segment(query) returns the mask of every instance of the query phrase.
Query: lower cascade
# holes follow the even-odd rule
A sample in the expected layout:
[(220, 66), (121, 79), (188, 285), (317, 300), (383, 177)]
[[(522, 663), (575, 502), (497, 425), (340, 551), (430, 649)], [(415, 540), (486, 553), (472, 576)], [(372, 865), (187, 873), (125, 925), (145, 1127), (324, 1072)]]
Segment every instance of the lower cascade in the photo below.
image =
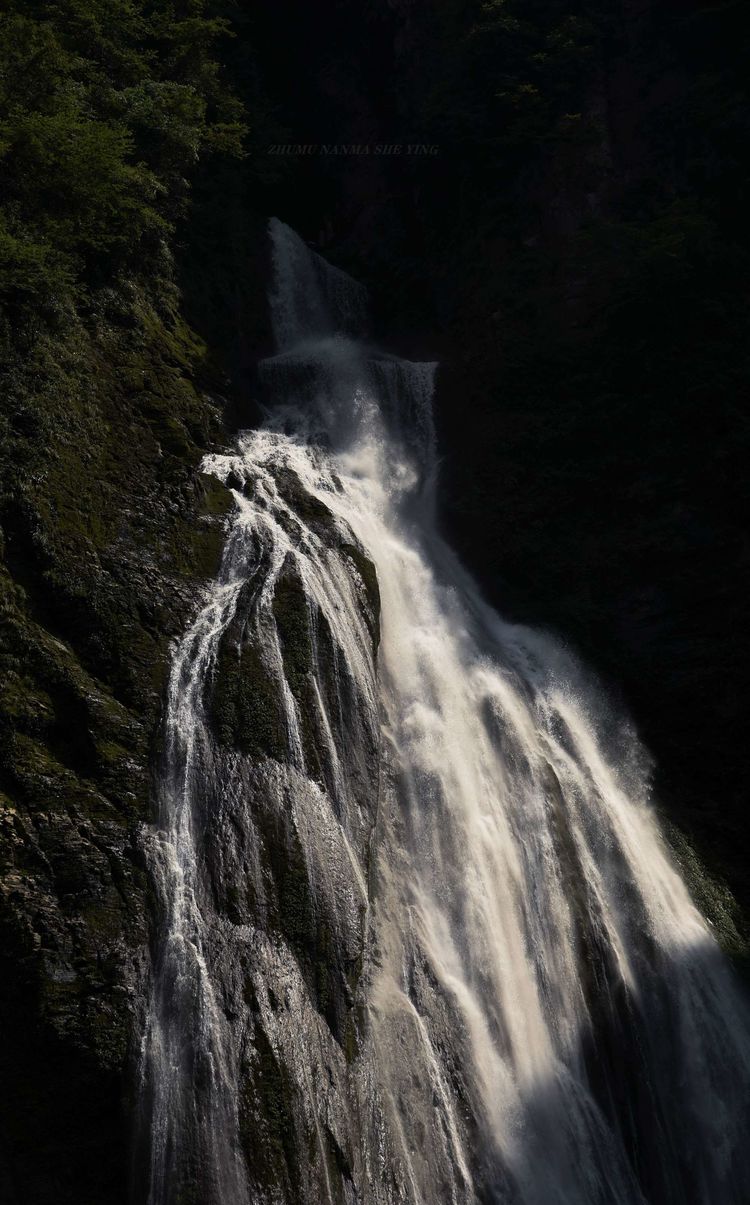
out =
[(274, 282), (270, 303), (279, 352), (261, 366), (267, 422), (203, 464), (231, 489), (234, 501), (221, 570), (174, 654), (159, 775), (158, 821), (146, 840), (159, 920), (142, 1046), (135, 1200), (141, 1205), (736, 1205), (750, 1201), (750, 1035), (747, 1008), (728, 966), (669, 858), (648, 803), (646, 761), (636, 739), (574, 659), (544, 634), (505, 622), (488, 606), (435, 527), (436, 453), (431, 411), (433, 365), (395, 360), (367, 344), (365, 292), (276, 220), (271, 223)]

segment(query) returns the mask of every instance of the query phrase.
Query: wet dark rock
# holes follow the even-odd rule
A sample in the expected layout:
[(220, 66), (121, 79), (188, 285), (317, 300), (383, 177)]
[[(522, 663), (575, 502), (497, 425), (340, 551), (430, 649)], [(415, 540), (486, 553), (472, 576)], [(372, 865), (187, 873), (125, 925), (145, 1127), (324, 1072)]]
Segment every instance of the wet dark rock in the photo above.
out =
[(186, 624), (201, 582), (215, 573), (223, 541), (222, 522), (230, 498), (223, 486), (198, 472), (201, 453), (219, 433), (219, 407), (194, 384), (203, 350), (180, 321), (164, 322), (139, 297), (117, 328), (87, 331), (75, 325), (62, 342), (41, 338), (25, 365), (6, 373), (3, 386), (12, 423), (3, 441), (0, 519), (4, 536), (0, 581), (0, 929), (1, 933), (0, 1022), (7, 1036), (0, 1059), (4, 1090), (0, 1125), (7, 1178), (21, 1201), (97, 1204), (126, 1200), (131, 1124), (131, 1067), (148, 953), (151, 896), (140, 850), (139, 826), (151, 816), (151, 777), (171, 640)]

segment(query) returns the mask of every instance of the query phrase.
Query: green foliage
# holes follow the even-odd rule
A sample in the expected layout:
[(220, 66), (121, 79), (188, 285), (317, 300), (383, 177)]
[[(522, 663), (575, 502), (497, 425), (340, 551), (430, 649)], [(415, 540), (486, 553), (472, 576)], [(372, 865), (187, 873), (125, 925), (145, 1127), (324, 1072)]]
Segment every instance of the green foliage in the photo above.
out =
[(218, 739), (223, 745), (237, 748), (255, 758), (267, 756), (282, 761), (287, 752), (287, 746), (283, 713), (280, 705), (278, 685), (268, 671), (257, 648), (246, 638), (242, 642), (242, 633), (234, 623), (221, 640), (216, 666), (210, 706), (211, 719)]
[(425, 107), (431, 135), (442, 145), (450, 145), (464, 158), (471, 157), (475, 168), (498, 177), (516, 160), (518, 152), (526, 155), (531, 147), (580, 128), (581, 110), (595, 60), (595, 49), (601, 33), (583, 6), (570, 2), (524, 3), (519, 0), (492, 0), (474, 6), (474, 20), (462, 20), (458, 38), (447, 38), (443, 50), (447, 60), (434, 75), (435, 81)]
[(273, 610), (283, 651), (285, 673), (291, 690), (298, 700), (304, 699), (306, 683), (313, 664), (313, 652), (311, 634), (311, 616), (304, 588), (294, 572), (290, 571), (278, 579), (274, 595)]
[(122, 270), (156, 279), (169, 276), (171, 234), (185, 210), (189, 178), (202, 154), (241, 154), (243, 132), (241, 108), (225, 85), (215, 54), (218, 42), (229, 34), (226, 22), (210, 14), (202, 0), (194, 0), (185, 16), (169, 3), (147, 4), (142, 0), (64, 0), (30, 3), (12, 0), (0, 17), (0, 303), (15, 330), (33, 317), (59, 315)]

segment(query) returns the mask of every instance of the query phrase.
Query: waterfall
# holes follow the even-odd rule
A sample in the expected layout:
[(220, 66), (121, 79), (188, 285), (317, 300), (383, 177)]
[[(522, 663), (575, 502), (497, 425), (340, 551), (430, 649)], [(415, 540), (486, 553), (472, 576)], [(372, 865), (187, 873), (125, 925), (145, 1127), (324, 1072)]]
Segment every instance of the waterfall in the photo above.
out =
[(169, 686), (156, 827), (147, 840), (159, 921), (141, 1059), (142, 1164), (135, 1195), (150, 1205), (501, 1205), (742, 1205), (750, 1199), (750, 1035), (746, 1005), (729, 968), (668, 855), (649, 804), (646, 761), (635, 736), (574, 657), (545, 635), (500, 619), (436, 530), (437, 455), (430, 407), (434, 366), (394, 359), (367, 343), (365, 291), (308, 249), (290, 229), (273, 220), (271, 309), (278, 351), (261, 366), (267, 422), (203, 465), (231, 488), (234, 504), (221, 570), (175, 653)]

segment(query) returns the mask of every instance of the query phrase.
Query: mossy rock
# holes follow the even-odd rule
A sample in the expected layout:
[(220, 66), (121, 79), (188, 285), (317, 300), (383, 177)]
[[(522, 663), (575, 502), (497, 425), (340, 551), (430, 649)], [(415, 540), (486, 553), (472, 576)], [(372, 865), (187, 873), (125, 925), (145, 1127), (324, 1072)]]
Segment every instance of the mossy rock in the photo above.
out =
[(253, 1059), (244, 1072), (240, 1100), (240, 1139), (252, 1179), (262, 1188), (277, 1191), (281, 1186), (289, 1200), (299, 1198), (301, 1191), (301, 1175), (299, 1161), (297, 1128), (295, 1123), (297, 1089), (284, 1062), (278, 1059), (258, 1018), (253, 1038)]
[(275, 472), (275, 482), (279, 494), (292, 509), (297, 517), (307, 526), (324, 537), (334, 531), (336, 526), (336, 518), (323, 501), (305, 489), (298, 475), (291, 468), (285, 467)]
[(732, 960), (744, 979), (750, 983), (750, 948), (743, 932), (743, 920), (742, 911), (727, 885), (710, 872), (699, 856), (692, 842), (666, 815), (662, 814), (660, 820), (668, 843), (672, 851), (682, 876), (698, 909), (709, 922), (717, 941), (723, 950)]
[(377, 571), (373, 562), (357, 544), (351, 543), (344, 543), (341, 547), (341, 552), (352, 562), (362, 584), (364, 588), (366, 603), (364, 610), (367, 624), (373, 644), (375, 653), (379, 645), (380, 633), (381, 599)]
[(0, 922), (4, 950), (0, 972), (0, 1020), (14, 1038), (0, 1060), (8, 1108), (0, 1107), (0, 1128), (10, 1135), (22, 1167), (39, 1166), (50, 1184), (59, 1184), (59, 1151), (71, 1149), (79, 1185), (86, 1183), (82, 1165), (101, 1165), (101, 1153), (126, 1167), (130, 1146), (121, 1111), (137, 997), (148, 944), (148, 892), (133, 833), (152, 813), (151, 765), (157, 742), (172, 640), (184, 631), (202, 583), (218, 571), (231, 496), (220, 483), (199, 473), (202, 455), (223, 441), (218, 403), (197, 386), (204, 351), (182, 321), (134, 286), (118, 299), (129, 320), (114, 323), (94, 306), (87, 326), (73, 316), (60, 331), (44, 330), (0, 370), (3, 410), (0, 422), (0, 772), (4, 803), (0, 817)]
[(289, 557), (277, 579), (272, 608), (282, 650), (285, 677), (296, 702), (306, 766), (311, 776), (324, 785), (332, 786), (331, 771), (327, 757), (327, 742), (321, 723), (318, 694), (322, 700), (335, 727), (337, 710), (335, 661), (336, 649), (328, 623), (318, 608), (311, 606), (293, 560)]
[(309, 604), (301, 581), (292, 561), (289, 557), (276, 581), (272, 609), (282, 648), (285, 672), (289, 686), (298, 702), (304, 698), (306, 680), (312, 669), (313, 653)]
[(281, 761), (286, 756), (287, 744), (278, 688), (255, 645), (247, 640), (237, 645), (230, 630), (222, 636), (216, 662), (209, 704), (209, 714), (215, 736), (221, 745), (237, 749), (251, 757), (269, 757)]

